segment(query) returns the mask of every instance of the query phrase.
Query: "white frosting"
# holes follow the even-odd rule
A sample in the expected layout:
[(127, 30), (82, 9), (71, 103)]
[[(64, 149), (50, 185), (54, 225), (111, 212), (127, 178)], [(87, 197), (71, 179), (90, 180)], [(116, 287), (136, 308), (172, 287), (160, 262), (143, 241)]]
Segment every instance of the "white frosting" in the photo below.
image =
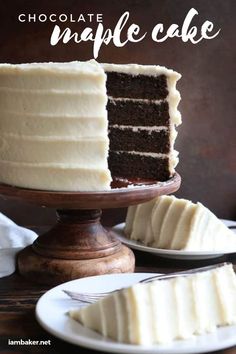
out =
[(0, 110), (2, 119), (0, 121), (0, 182), (22, 187), (49, 190), (73, 191), (105, 190), (110, 189), (111, 176), (107, 163), (109, 141), (107, 135), (107, 114), (106, 107), (107, 99), (105, 82), (107, 77), (100, 65), (94, 61), (88, 62), (56, 63), (39, 63), (16, 65), (0, 64)]
[(172, 151), (169, 156), (169, 167), (170, 175), (172, 176), (175, 172), (175, 168), (177, 165), (179, 161), (178, 154), (179, 156), (179, 152), (175, 150), (172, 150)]
[(134, 217), (135, 216), (138, 205), (132, 205), (128, 208), (127, 213), (125, 227), (125, 231), (126, 235), (130, 235), (132, 231), (133, 227), (133, 223)]
[[(106, 108), (105, 108), (107, 100), (106, 94), (101, 92), (97, 93), (93, 91), (89, 92), (76, 92), (52, 90), (13, 90), (0, 88), (0, 111), (5, 113), (12, 112), (12, 108), (19, 113), (22, 113), (22, 117), (24, 113), (33, 114), (48, 114), (61, 115), (70, 113), (70, 114), (84, 117), (89, 116), (89, 117), (93, 116), (97, 117), (106, 114)], [(1, 78), (1, 71), (0, 76)]]
[[(104, 71), (99, 63), (92, 59), (92, 60), (81, 62), (77, 61), (67, 62), (54, 62), (32, 63), (18, 64), (0, 63), (0, 69), (1, 75), (8, 75), (13, 79), (12, 83), (21, 82), (23, 83), (25, 79), (31, 80), (32, 76), (37, 75), (37, 78), (40, 78), (39, 74), (51, 75), (57, 74), (61, 74), (64, 78), (68, 79), (67, 75), (75, 75), (75, 74), (87, 76), (96, 76), (100, 77), (102, 74), (103, 83), (105, 80)], [(14, 76), (18, 76), (18, 78), (13, 78)], [(25, 75), (23, 79), (21, 75)], [(47, 79), (48, 83), (51, 80)], [(24, 83), (23, 88), (26, 87)], [(12, 87), (11, 85), (6, 87)], [(35, 82), (33, 86), (35, 87)]]
[(39, 189), (53, 191), (101, 191), (109, 188), (111, 177), (110, 172), (107, 168), (105, 169), (78, 166), (74, 164), (63, 163), (57, 164), (50, 163), (46, 164), (40, 163), (28, 163), (18, 162), (0, 161), (0, 177), (2, 183), (28, 188)]
[(138, 75), (142, 75), (155, 76), (164, 75), (173, 77), (173, 81), (174, 80), (178, 81), (181, 77), (181, 75), (171, 69), (167, 69), (165, 66), (151, 65), (129, 64), (118, 64), (104, 63), (102, 64), (101, 64), (103, 68), (106, 72), (116, 72), (130, 74), (135, 76)]
[(22, 136), (30, 136), (69, 137), (74, 138), (76, 132), (76, 137), (103, 137), (107, 135), (107, 127), (108, 123), (106, 115), (102, 115), (99, 117), (82, 117), (66, 114), (61, 115), (49, 114), (25, 113), (22, 120), (22, 113), (9, 111), (7, 113), (2, 111), (0, 122), (0, 132), (4, 132), (4, 134), (12, 134)]
[(179, 152), (175, 150), (170, 153), (166, 154), (160, 153), (148, 152), (130, 151), (124, 151), (120, 150), (118, 151), (113, 151), (113, 153), (117, 153), (117, 154), (121, 153), (125, 153), (133, 155), (145, 156), (149, 157), (158, 158), (168, 158), (166, 157), (173, 158), (177, 158)]
[(8, 134), (0, 136), (0, 148), (1, 160), (15, 162), (36, 163), (62, 163), (75, 164), (82, 167), (93, 167), (96, 160), (96, 167), (101, 168), (107, 168), (107, 153), (109, 145), (109, 141), (108, 138), (101, 138), (97, 137), (93, 138), (62, 137), (49, 137), (27, 136)]
[[(225, 226), (223, 222), (216, 217), (212, 212), (200, 203), (195, 204), (185, 199), (178, 199), (173, 196), (162, 196), (153, 200), (151, 204), (146, 203), (138, 205), (134, 213), (127, 213), (127, 220), (128, 228), (125, 229), (126, 235), (132, 239), (140, 241), (150, 246), (159, 248), (168, 249), (196, 251), (217, 251), (222, 252), (230, 250), (236, 251), (236, 238), (234, 233)], [(151, 210), (149, 205), (152, 205)]]
[(108, 96), (108, 99), (114, 103), (121, 101), (125, 102), (129, 102), (131, 101), (137, 103), (145, 103), (149, 104), (150, 102), (153, 103), (157, 104), (157, 105), (167, 101), (166, 99), (162, 100), (161, 99), (159, 100), (142, 99), (138, 98), (139, 99), (133, 98), (122, 98), (122, 97), (120, 98), (116, 97)]
[(69, 311), (69, 316), (78, 321), (83, 325), (98, 332), (104, 336), (120, 342), (148, 346), (157, 343), (168, 343), (174, 340), (192, 338), (193, 336), (215, 331), (217, 327), (236, 324), (236, 277), (231, 264), (227, 264), (220, 267), (185, 276), (162, 280), (158, 280), (144, 284), (140, 283), (118, 291), (91, 305)]

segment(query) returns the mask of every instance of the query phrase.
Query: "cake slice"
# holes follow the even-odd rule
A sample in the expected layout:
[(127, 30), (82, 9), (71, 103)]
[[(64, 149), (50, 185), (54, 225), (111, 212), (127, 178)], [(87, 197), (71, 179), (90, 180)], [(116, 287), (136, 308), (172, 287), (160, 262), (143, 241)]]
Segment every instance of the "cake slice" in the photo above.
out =
[(140, 205), (129, 207), (126, 219), (125, 233), (128, 238), (140, 241), (146, 245), (157, 248), (178, 250), (197, 251), (229, 251), (236, 252), (236, 236), (233, 231), (229, 230), (225, 224), (220, 220), (207, 208), (200, 203), (193, 203), (189, 200), (179, 199), (173, 196), (163, 196)]
[(78, 321), (84, 326), (96, 331), (104, 336), (119, 342), (142, 345), (148, 345), (158, 343), (167, 343), (179, 339), (186, 339), (190, 338), (194, 335), (198, 335), (214, 331), (217, 327), (236, 324), (236, 277), (231, 264), (224, 264), (213, 269), (200, 272), (186, 276), (180, 276), (173, 278), (154, 281), (150, 283), (139, 283), (132, 286), (115, 292), (93, 304), (78, 310), (70, 310), (69, 316)]

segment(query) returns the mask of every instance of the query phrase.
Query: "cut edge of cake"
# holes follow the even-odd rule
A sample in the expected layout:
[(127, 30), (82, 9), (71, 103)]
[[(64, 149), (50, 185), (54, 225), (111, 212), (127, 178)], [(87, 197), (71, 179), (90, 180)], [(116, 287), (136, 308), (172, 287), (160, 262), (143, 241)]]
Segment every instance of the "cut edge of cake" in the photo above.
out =
[[(116, 118), (121, 114), (124, 120), (118, 119), (118, 124), (115, 120), (109, 120), (109, 128), (111, 139), (116, 135), (118, 136), (117, 140), (111, 146), (110, 153), (113, 160), (111, 164), (111, 172), (114, 164), (114, 175), (120, 172), (118, 166), (125, 164), (136, 165), (136, 161), (142, 161), (144, 172), (140, 174), (140, 178), (145, 178), (149, 174), (148, 167), (151, 166), (152, 171), (157, 170), (150, 178), (162, 181), (169, 179), (175, 173), (175, 168), (179, 162), (178, 153), (174, 148), (174, 144), (177, 134), (175, 127), (182, 123), (181, 115), (178, 109), (178, 105), (181, 98), (180, 94), (176, 87), (177, 81), (182, 77), (179, 73), (161, 66), (155, 65), (123, 64), (109, 64), (103, 63), (102, 65), (107, 75), (107, 83), (108, 105), (108, 114), (112, 117), (112, 107), (116, 107)], [(143, 119), (141, 124), (132, 126), (127, 119), (132, 118), (133, 122), (140, 112), (137, 108), (142, 106), (146, 113), (145, 120)], [(164, 123), (162, 119), (165, 116), (167, 120), (167, 113), (170, 119)], [(127, 140), (134, 141), (134, 144), (126, 144)], [(127, 111), (126, 117), (123, 112), (125, 107)], [(160, 90), (162, 98), (157, 98)], [(137, 85), (136, 94), (132, 92), (134, 92)], [(167, 107), (163, 106), (167, 103)], [(163, 150), (159, 150), (162, 146)]]

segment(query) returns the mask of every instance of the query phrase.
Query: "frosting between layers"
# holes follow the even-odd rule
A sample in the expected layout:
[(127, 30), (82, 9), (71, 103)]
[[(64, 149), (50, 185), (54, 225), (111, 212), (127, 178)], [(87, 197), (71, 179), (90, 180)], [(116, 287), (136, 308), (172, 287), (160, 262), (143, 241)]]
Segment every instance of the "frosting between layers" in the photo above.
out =
[(133, 155), (146, 156), (162, 158), (164, 158), (168, 157), (172, 154), (173, 154), (177, 156), (178, 156), (178, 152), (176, 151), (171, 152), (173, 153), (165, 154), (161, 153), (147, 152), (131, 151), (127, 151), (120, 150), (116, 151), (113, 151), (113, 152), (118, 154), (121, 153), (125, 153)]
[(176, 165), (177, 165), (179, 161), (178, 154), (179, 156), (179, 152), (175, 150), (172, 150), (169, 154), (155, 153), (151, 152), (147, 152), (129, 151), (113, 151), (113, 153), (117, 154), (122, 153), (126, 153), (126, 154), (142, 156), (149, 157), (157, 158), (161, 159), (168, 158), (169, 170), (172, 176), (174, 174)]
[(132, 101), (130, 102), (137, 102), (137, 103), (141, 102), (146, 103), (150, 103), (150, 102), (154, 103), (158, 105), (159, 104), (167, 101), (167, 99), (152, 100), (150, 99), (144, 99), (136, 98), (138, 99), (132, 98), (125, 98), (119, 97), (121, 98), (116, 97), (108, 96), (108, 99), (113, 102), (115, 103), (116, 101), (120, 102), (121, 101), (128, 102)]
[[(165, 154), (157, 153), (152, 152), (126, 151), (126, 153), (134, 154), (142, 156), (150, 156), (156, 158), (161, 158), (168, 157), (169, 159), (168, 164), (169, 162), (169, 167), (170, 175), (173, 175), (175, 171), (175, 167), (176, 167), (179, 161), (178, 155), (179, 153), (178, 151), (174, 150), (174, 143), (178, 133), (177, 132), (173, 124), (169, 127), (165, 126), (152, 127), (154, 126), (146, 127), (148, 126), (139, 126), (111, 125), (108, 127), (118, 128), (122, 130), (130, 129), (134, 132), (136, 132), (144, 130), (149, 131), (150, 135), (153, 131), (159, 132), (157, 131), (166, 131), (170, 130), (170, 134), (169, 138), (170, 144), (170, 150), (169, 154)], [(118, 153), (122, 151), (113, 151), (114, 153), (116, 152)]]
[(181, 124), (182, 123), (181, 114), (178, 110), (178, 105), (181, 99), (180, 93), (176, 89), (176, 82), (173, 81), (173, 79), (167, 78), (167, 82), (169, 93), (166, 99), (160, 100), (139, 99), (129, 98), (114, 98), (108, 95), (108, 99), (112, 102), (121, 102), (119, 101), (127, 102), (148, 103), (150, 102), (155, 104), (158, 105), (165, 102), (168, 102), (169, 106), (170, 123), (175, 125), (177, 126)]

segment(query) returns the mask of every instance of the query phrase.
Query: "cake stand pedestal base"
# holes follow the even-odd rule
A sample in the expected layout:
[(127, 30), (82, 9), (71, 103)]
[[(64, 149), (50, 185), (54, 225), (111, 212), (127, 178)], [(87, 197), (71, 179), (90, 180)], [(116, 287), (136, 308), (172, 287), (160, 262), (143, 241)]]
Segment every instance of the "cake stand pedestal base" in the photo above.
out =
[(18, 264), (20, 272), (23, 276), (34, 282), (37, 282), (41, 284), (48, 284), (52, 285), (79, 278), (95, 275), (113, 273), (134, 272), (134, 256), (131, 250), (125, 246), (121, 246), (120, 250), (115, 255), (107, 256), (99, 259), (83, 260), (73, 260), (53, 259), (37, 255), (30, 245), (19, 253), (18, 260)]
[(58, 221), (55, 226), (46, 233), (38, 237), (32, 246), (27, 247), (18, 254), (18, 267), (20, 274), (32, 281), (47, 284), (58, 284), (70, 280), (90, 276), (111, 273), (134, 272), (134, 256), (132, 251), (118, 241), (113, 233), (104, 229), (100, 223), (101, 210), (57, 210)]
[(45, 191), (21, 188), (0, 184), (0, 195), (16, 200), (23, 200), (29, 203), (50, 208), (56, 208), (58, 219), (56, 225), (46, 233), (38, 237), (33, 244), (20, 252), (18, 258), (18, 267), (20, 274), (35, 282), (52, 285), (82, 277), (110, 273), (133, 272), (135, 260), (133, 252), (121, 243), (113, 231), (106, 230), (100, 223), (101, 210), (107, 208), (119, 208), (146, 202), (158, 196), (172, 193), (180, 188), (181, 178), (176, 172), (168, 181), (162, 182), (144, 180), (116, 183), (110, 190), (97, 192), (65, 192)]

